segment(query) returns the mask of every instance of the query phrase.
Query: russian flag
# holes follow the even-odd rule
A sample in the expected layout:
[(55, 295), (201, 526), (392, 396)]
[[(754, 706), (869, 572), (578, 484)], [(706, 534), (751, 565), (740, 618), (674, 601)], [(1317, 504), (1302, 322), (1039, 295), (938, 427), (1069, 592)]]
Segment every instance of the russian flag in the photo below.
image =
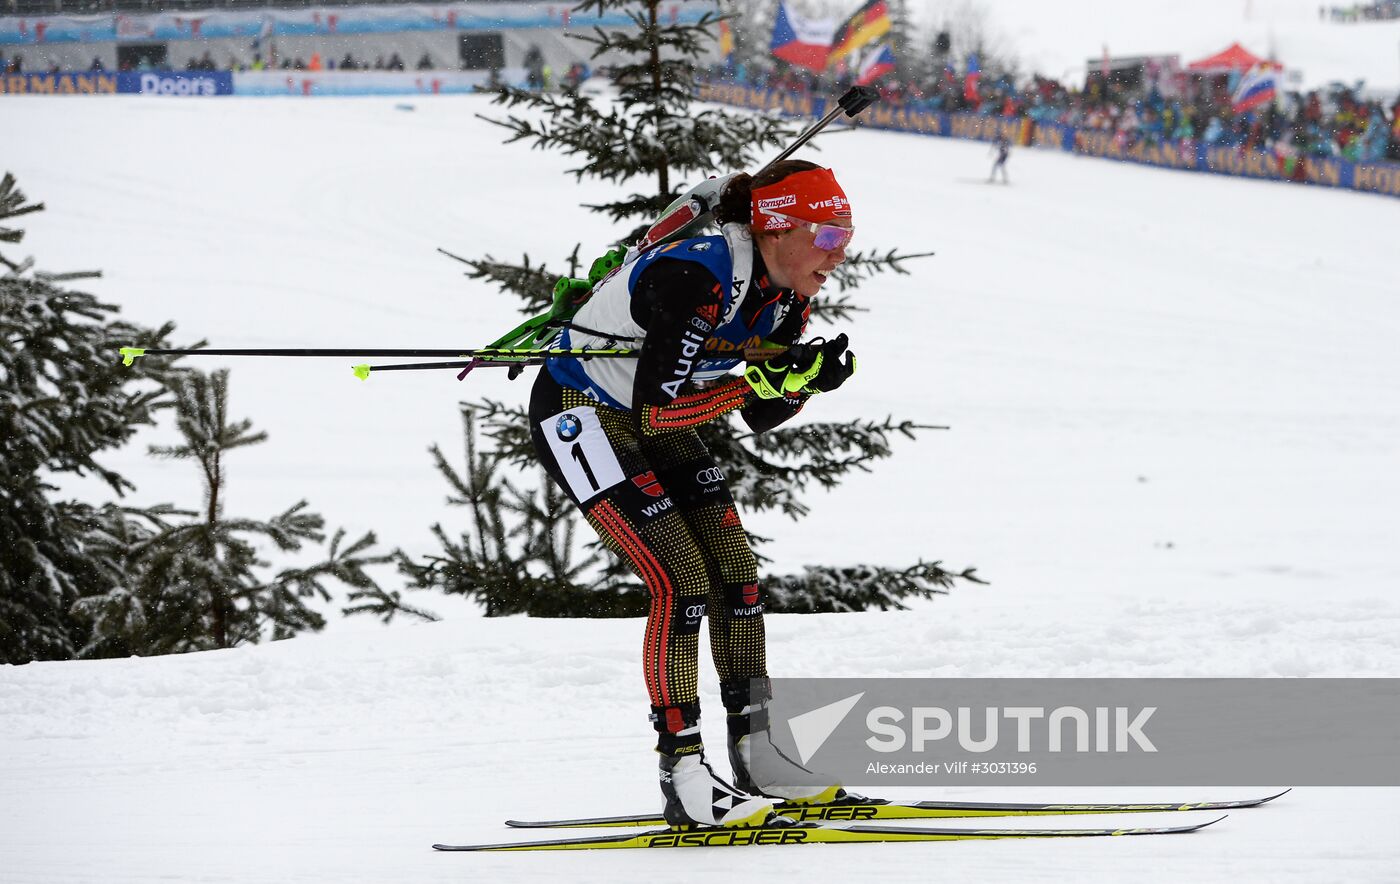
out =
[(867, 54), (862, 60), (859, 70), (857, 85), (868, 85), (880, 77), (894, 70), (896, 66), (896, 62), (890, 46), (886, 42), (882, 44)]
[(817, 20), (805, 20), (789, 12), (784, 1), (780, 3), (770, 43), (770, 55), (796, 66), (819, 72), (825, 69), (836, 27), (835, 21), (831, 19)]
[(977, 55), (973, 53), (968, 56), (967, 69), (964, 84), (964, 97), (969, 101), (976, 101), (978, 97), (978, 85), (980, 78), (980, 67)]
[(1277, 95), (1278, 66), (1267, 62), (1261, 62), (1249, 70), (1240, 81), (1232, 98), (1232, 105), (1235, 113), (1242, 113), (1272, 102)]

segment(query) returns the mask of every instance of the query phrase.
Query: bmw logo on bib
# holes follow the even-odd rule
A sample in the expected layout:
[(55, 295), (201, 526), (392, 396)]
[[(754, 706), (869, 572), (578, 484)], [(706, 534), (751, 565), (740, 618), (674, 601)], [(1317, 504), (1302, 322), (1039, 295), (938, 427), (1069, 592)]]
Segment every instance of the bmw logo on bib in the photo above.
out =
[(556, 424), (556, 433), (562, 441), (569, 442), (577, 438), (582, 433), (582, 424), (578, 417), (570, 413), (566, 413), (559, 417)]

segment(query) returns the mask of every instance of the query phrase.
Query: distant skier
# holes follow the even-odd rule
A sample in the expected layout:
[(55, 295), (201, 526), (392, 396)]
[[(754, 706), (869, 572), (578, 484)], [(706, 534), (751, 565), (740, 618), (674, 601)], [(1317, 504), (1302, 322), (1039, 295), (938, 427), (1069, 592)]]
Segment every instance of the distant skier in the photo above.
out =
[(993, 143), (993, 148), (992, 152), (997, 156), (988, 179), (988, 183), (993, 183), (999, 170), (1004, 184), (1009, 184), (1006, 166), (1011, 147), (1010, 140), (1003, 134), (998, 134)]
[[(631, 566), (651, 594), (641, 661), (656, 731), (665, 819), (672, 825), (741, 826), (761, 823), (772, 813), (772, 799), (825, 803), (845, 794), (831, 778), (809, 771), (775, 750), (767, 728), (768, 689), (762, 595), (755, 560), (725, 477), (695, 428), (737, 410), (753, 432), (766, 432), (794, 416), (812, 395), (837, 389), (856, 369), (845, 337), (794, 347), (806, 327), (812, 297), (842, 261), (853, 231), (850, 205), (831, 170), (791, 159), (754, 178), (739, 174), (726, 187), (716, 214), (722, 234), (659, 245), (599, 284), (560, 340), (561, 348), (611, 346), (627, 341), (642, 352), (638, 359), (551, 359), (535, 380), (529, 411), (534, 448), (547, 471), (580, 509), (606, 546)], [(720, 779), (706, 762), (701, 739), (698, 681), (699, 630), (707, 614), (712, 655), (728, 717), (728, 743), (735, 787)], [(743, 377), (729, 377), (747, 349), (764, 345), (793, 348), (764, 362), (749, 364)]]

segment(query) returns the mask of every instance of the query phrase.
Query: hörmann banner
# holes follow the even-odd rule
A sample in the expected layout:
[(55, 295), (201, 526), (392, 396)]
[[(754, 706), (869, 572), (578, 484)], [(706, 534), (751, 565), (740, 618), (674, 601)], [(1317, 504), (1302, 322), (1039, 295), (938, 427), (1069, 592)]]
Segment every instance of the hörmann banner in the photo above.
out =
[(1400, 679), (846, 679), (775, 679), (769, 717), (773, 747), (812, 771), (819, 771), (848, 786), (1019, 785), (1025, 786), (1214, 785), (1400, 786)]
[(117, 75), (113, 73), (91, 72), (60, 72), (37, 74), (0, 74), (0, 94), (23, 95), (74, 95), (115, 94), (119, 91)]

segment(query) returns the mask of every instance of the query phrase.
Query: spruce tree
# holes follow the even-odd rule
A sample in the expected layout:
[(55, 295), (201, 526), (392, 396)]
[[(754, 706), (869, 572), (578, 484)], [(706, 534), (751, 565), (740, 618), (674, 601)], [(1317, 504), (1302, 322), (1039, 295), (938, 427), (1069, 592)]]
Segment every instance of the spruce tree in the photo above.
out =
[[(636, 188), (611, 202), (588, 207), (626, 225), (616, 245), (635, 240), (655, 216), (699, 178), (752, 167), (759, 154), (777, 148), (793, 134), (791, 125), (777, 118), (695, 106), (695, 70), (719, 19), (708, 12), (695, 24), (663, 23), (658, 15), (660, 1), (587, 0), (574, 9), (577, 22), (588, 12), (626, 10), (635, 27), (623, 30), (597, 28), (583, 39), (594, 45), (594, 57), (624, 58), (611, 69), (616, 99), (598, 101), (570, 90), (551, 95), (503, 87), (494, 100), (507, 108), (525, 107), (537, 113), (489, 120), (509, 130), (508, 142), (521, 141), (579, 158), (572, 174)], [(468, 508), (473, 529), (454, 541), (435, 525), (442, 552), (421, 563), (402, 563), (412, 583), (474, 598), (492, 615), (524, 613), (540, 616), (613, 616), (645, 613), (648, 597), (622, 564), (595, 545), (581, 558), (572, 550), (579, 522), (570, 505), (547, 479), (529, 486), (517, 477), (522, 469), (537, 475), (524, 408), (489, 402), (463, 405), (468, 456), (464, 471), (458, 474), (435, 447), (434, 458), (456, 493), (450, 502)], [(778, 428), (758, 438), (731, 425), (701, 427), (701, 436), (723, 469), (741, 510), (778, 510), (795, 519), (808, 512), (801, 493), (814, 485), (827, 487), (889, 455), (894, 436), (913, 437), (923, 426), (887, 418)], [(765, 576), (772, 611), (826, 611), (899, 606), (901, 598), (928, 597), (947, 590), (958, 576), (976, 581), (972, 568), (953, 574), (932, 561), (904, 567), (809, 567), (799, 574)], [(907, 272), (902, 262), (919, 255), (853, 253), (833, 277), (840, 293), (815, 299), (813, 317), (822, 321), (848, 321), (859, 309), (847, 294), (863, 279), (884, 271)], [(556, 276), (527, 258), (516, 266), (490, 257), (468, 262), (471, 276), (520, 297), (531, 312), (546, 304)], [(577, 275), (579, 245), (567, 260), (570, 275)], [(593, 242), (587, 248), (601, 252), (605, 245)]]
[(81, 651), (82, 656), (148, 655), (225, 648), (323, 629), (326, 620), (310, 603), (332, 599), (326, 582), (330, 577), (364, 593), (379, 590), (365, 568), (391, 561), (393, 554), (371, 554), (376, 539), (372, 531), (347, 545), (343, 528), (334, 534), (323, 560), (304, 567), (290, 567), (266, 576), (267, 563), (259, 556), (258, 543), (268, 543), (284, 554), (324, 542), (324, 520), (302, 500), (264, 520), (227, 516), (227, 454), (266, 441), (266, 433), (253, 431), (250, 420), (232, 420), (228, 413), (228, 371), (206, 374), (189, 370), (170, 380), (182, 444), (151, 447), (152, 455), (196, 464), (205, 496), (200, 510), (179, 510), (169, 505), (128, 513), (123, 536), (111, 538), (109, 554), (118, 559), (124, 579), (104, 593), (80, 600), (74, 610), (92, 621), (92, 635)]
[[(183, 369), (173, 359), (139, 359), (125, 367), (118, 355), (120, 346), (168, 347), (173, 324), (150, 330), (115, 318), (119, 309), (61, 284), (98, 273), (44, 273), (30, 257), (19, 261), (0, 252), (0, 440), (0, 663), (157, 653), (220, 647), (322, 627), (324, 621), (307, 600), (327, 597), (325, 578), (336, 578), (360, 594), (393, 605), (398, 596), (382, 591), (363, 569), (390, 558), (369, 554), (373, 534), (345, 545), (343, 531), (336, 534), (323, 561), (262, 579), (254, 537), (288, 552), (323, 540), (321, 519), (300, 503), (264, 522), (224, 518), (224, 452), (262, 440), (246, 422), (230, 422), (226, 415), (227, 375), (206, 376)], [(167, 504), (143, 509), (111, 503), (99, 506), (60, 498), (51, 477), (67, 474), (96, 476), (119, 499), (134, 489), (131, 481), (102, 463), (102, 455), (123, 445), (172, 405), (185, 443), (157, 453), (199, 461), (207, 494), (202, 510), (181, 510)], [(37, 211), (7, 174), (0, 181), (0, 243), (20, 243), (24, 232), (10, 226), (14, 219)]]
[[(87, 622), (72, 609), (80, 599), (107, 591), (122, 581), (121, 566), (105, 538), (127, 532), (122, 512), (57, 498), (50, 477), (63, 474), (96, 476), (119, 497), (133, 487), (127, 479), (101, 462), (101, 455), (125, 444), (141, 426), (153, 423), (158, 409), (170, 403), (163, 386), (176, 371), (169, 362), (138, 363), (126, 368), (116, 356), (119, 345), (166, 346), (171, 324), (153, 330), (115, 319), (118, 308), (62, 284), (99, 274), (37, 272), (33, 258), (18, 260), (0, 253), (0, 429), (0, 639), (0, 664), (71, 658), (87, 642)], [(24, 231), (10, 226), (13, 220), (43, 209), (42, 204), (31, 204), (8, 173), (0, 181), (0, 242), (19, 243)]]

